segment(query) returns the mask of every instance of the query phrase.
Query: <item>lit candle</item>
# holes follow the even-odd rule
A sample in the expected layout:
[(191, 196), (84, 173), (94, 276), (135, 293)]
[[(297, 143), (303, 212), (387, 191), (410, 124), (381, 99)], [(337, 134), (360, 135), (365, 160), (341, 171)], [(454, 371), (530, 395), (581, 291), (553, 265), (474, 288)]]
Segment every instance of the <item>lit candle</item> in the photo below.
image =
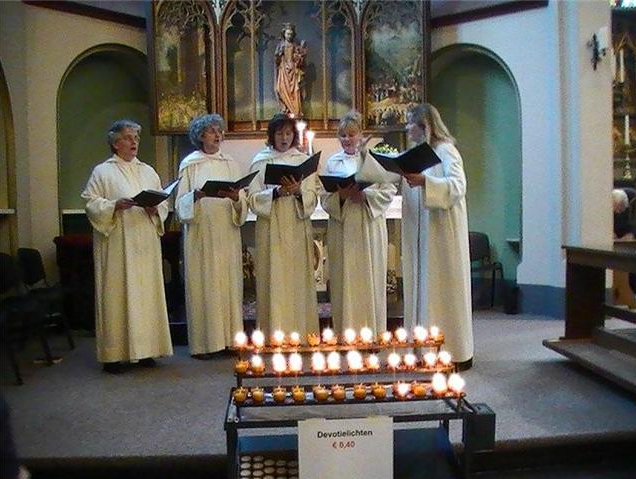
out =
[(257, 348), (262, 348), (264, 344), (264, 335), (262, 331), (258, 330), (254, 330), (251, 336), (251, 341), (253, 345)]
[(363, 367), (363, 363), (362, 356), (359, 351), (355, 350), (347, 352), (347, 360), (348, 366), (351, 371), (360, 371)]
[(625, 80), (625, 71), (624, 54), (624, 50), (622, 47), (619, 51), (619, 82), (624, 84)]
[(345, 343), (350, 345), (356, 342), (356, 337), (357, 337), (356, 333), (353, 329), (349, 328), (344, 331), (343, 336), (344, 334)]
[(370, 354), (367, 358), (366, 360), (367, 368), (371, 370), (375, 370), (379, 369), (380, 365), (380, 362), (378, 356), (374, 354)]
[(293, 346), (297, 346), (300, 345), (300, 334), (297, 332), (291, 332), (289, 335), (289, 344)]
[(415, 355), (411, 353), (406, 353), (403, 358), (405, 366), (409, 369), (410, 369), (414, 368), (417, 360)]
[(325, 328), (322, 332), (322, 336), (323, 342), (328, 343), (332, 342), (334, 338), (334, 334), (333, 330), (329, 328)]
[(370, 328), (366, 327), (363, 327), (360, 331), (360, 337), (362, 341), (364, 344), (368, 344), (372, 343), (373, 339), (373, 332)]
[(463, 390), (465, 386), (465, 381), (458, 373), (454, 373), (449, 376), (447, 384), (449, 389), (455, 393), (460, 394)]
[(629, 146), (630, 144), (631, 146), (630, 131), (630, 121), (629, 114), (625, 114), (625, 125), (624, 140), (624, 144)]
[(424, 361), (427, 367), (434, 367), (436, 363), (437, 359), (437, 355), (433, 352), (429, 352), (424, 355)]
[(432, 380), (432, 387), (434, 392), (438, 395), (442, 395), (446, 393), (447, 389), (447, 385), (446, 376), (440, 373), (434, 373)]
[(292, 353), (289, 357), (289, 368), (291, 372), (297, 373), (302, 371), (303, 367), (303, 363), (302, 356), (298, 353)]
[(246, 334), (242, 331), (240, 331), (236, 333), (234, 342), (236, 347), (239, 348), (244, 348), (247, 344), (248, 339)]
[(413, 331), (414, 338), (416, 342), (421, 343), (425, 342), (428, 336), (428, 332), (427, 329), (422, 326), (416, 326)]
[(388, 355), (387, 361), (390, 368), (395, 369), (400, 365), (401, 360), (400, 355), (394, 352)]
[(438, 359), (441, 364), (445, 366), (449, 366), (451, 364), (452, 358), (450, 353), (446, 351), (440, 351), (438, 355)]
[(313, 141), (315, 134), (312, 130), (307, 130), (306, 135), (308, 148), (307, 153), (310, 155), (314, 154), (313, 153)]
[(440, 333), (441, 335), (439, 328), (436, 326), (431, 326), (430, 330), (430, 334), (431, 336), (434, 340), (438, 340), (440, 337)]
[(402, 343), (406, 342), (408, 334), (404, 328), (398, 328), (395, 332), (395, 336), (398, 342)]
[(299, 147), (301, 147), (302, 149), (303, 143), (304, 131), (307, 125), (305, 121), (300, 120), (296, 122), (296, 128), (298, 132), (298, 141)]
[(264, 370), (264, 365), (262, 357), (259, 355), (252, 355), (250, 363), (250, 367), (253, 372), (258, 374), (263, 372)]
[(339, 353), (335, 351), (332, 351), (327, 357), (327, 366), (329, 370), (333, 372), (337, 372), (340, 368), (340, 364), (341, 362)]
[(320, 352), (316, 352), (312, 354), (311, 364), (312, 370), (316, 372), (321, 372), (325, 370), (326, 366), (326, 362), (324, 354)]
[(411, 388), (410, 384), (408, 383), (398, 382), (397, 387), (395, 392), (398, 398), (406, 398)]
[(272, 335), (271, 340), (272, 345), (275, 346), (281, 346), (284, 342), (285, 337), (285, 333), (284, 332), (280, 330), (276, 330)]
[(272, 357), (272, 362), (273, 368), (276, 373), (281, 374), (285, 372), (287, 368), (286, 360), (284, 355), (281, 353), (275, 353)]
[(386, 331), (381, 334), (381, 341), (383, 344), (387, 344), (391, 342), (392, 337), (392, 333), (390, 331)]

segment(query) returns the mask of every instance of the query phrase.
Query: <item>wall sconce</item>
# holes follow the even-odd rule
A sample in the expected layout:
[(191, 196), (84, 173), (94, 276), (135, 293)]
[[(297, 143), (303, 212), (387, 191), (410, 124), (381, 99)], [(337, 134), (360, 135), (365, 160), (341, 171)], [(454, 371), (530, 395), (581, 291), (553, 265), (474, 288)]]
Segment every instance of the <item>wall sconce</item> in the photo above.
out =
[(594, 33), (591, 40), (587, 42), (587, 46), (592, 49), (592, 57), (591, 62), (595, 71), (597, 68), (597, 64), (601, 61), (601, 57), (606, 55), (607, 49), (607, 27), (601, 27), (597, 33)]

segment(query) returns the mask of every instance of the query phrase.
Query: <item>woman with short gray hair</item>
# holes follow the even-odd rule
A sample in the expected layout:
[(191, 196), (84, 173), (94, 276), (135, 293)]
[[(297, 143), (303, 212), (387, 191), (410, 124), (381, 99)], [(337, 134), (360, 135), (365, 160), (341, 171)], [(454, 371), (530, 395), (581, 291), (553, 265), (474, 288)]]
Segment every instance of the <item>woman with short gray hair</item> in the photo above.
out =
[(82, 196), (86, 203), (85, 210), (94, 230), (93, 243), (95, 266), (96, 334), (97, 357), (106, 372), (119, 373), (124, 371), (127, 362), (138, 362), (143, 366), (154, 366), (156, 357), (172, 355), (172, 350), (164, 289), (161, 254), (160, 237), (164, 232), (164, 222), (169, 210), (165, 202), (153, 207), (139, 207), (132, 198), (145, 189), (161, 190), (161, 181), (154, 169), (137, 158), (141, 126), (130, 120), (116, 120), (110, 128), (107, 137), (113, 156), (94, 168)]
[(242, 177), (240, 166), (228, 155), (221, 152), (224, 122), (219, 114), (208, 114), (194, 119), (191, 123), (189, 133), (190, 140), (197, 149), (181, 161), (179, 172), (180, 180), (175, 207), (178, 217), (183, 225), (187, 321), (190, 352), (195, 359), (209, 359), (212, 353), (231, 346), (236, 332), (243, 329), (242, 305), (243, 293), (241, 225), (245, 222), (248, 210), (245, 191), (232, 189), (220, 191), (218, 197), (208, 197), (202, 188), (208, 180), (235, 181)]

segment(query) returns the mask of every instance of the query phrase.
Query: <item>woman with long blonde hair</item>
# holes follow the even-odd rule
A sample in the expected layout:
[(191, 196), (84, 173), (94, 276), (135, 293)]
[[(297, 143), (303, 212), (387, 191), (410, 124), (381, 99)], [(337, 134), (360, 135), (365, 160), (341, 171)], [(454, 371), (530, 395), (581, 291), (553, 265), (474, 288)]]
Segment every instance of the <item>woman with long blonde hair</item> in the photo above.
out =
[(402, 252), (404, 287), (404, 325), (411, 328), (417, 324), (427, 326), (438, 325), (445, 335), (445, 346), (460, 369), (466, 369), (472, 366), (473, 350), (470, 268), (467, 212), (465, 199), (466, 181), (461, 155), (455, 146), (456, 140), (449, 132), (438, 111), (433, 105), (427, 103), (410, 108), (407, 114), (406, 130), (409, 140), (416, 144), (427, 142), (441, 159), (440, 163), (420, 173), (405, 174), (402, 184), (403, 205), (402, 210)]

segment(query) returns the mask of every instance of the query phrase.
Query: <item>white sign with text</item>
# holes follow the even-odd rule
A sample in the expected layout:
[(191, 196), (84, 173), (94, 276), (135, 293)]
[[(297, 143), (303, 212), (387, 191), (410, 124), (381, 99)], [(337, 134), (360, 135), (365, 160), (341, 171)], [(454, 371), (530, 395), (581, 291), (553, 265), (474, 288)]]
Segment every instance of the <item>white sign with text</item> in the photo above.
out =
[(359, 419), (313, 419), (298, 422), (298, 438), (300, 479), (323, 479), (332, 477), (351, 478), (359, 477), (367, 479), (393, 479), (393, 423), (391, 417), (379, 416)]

